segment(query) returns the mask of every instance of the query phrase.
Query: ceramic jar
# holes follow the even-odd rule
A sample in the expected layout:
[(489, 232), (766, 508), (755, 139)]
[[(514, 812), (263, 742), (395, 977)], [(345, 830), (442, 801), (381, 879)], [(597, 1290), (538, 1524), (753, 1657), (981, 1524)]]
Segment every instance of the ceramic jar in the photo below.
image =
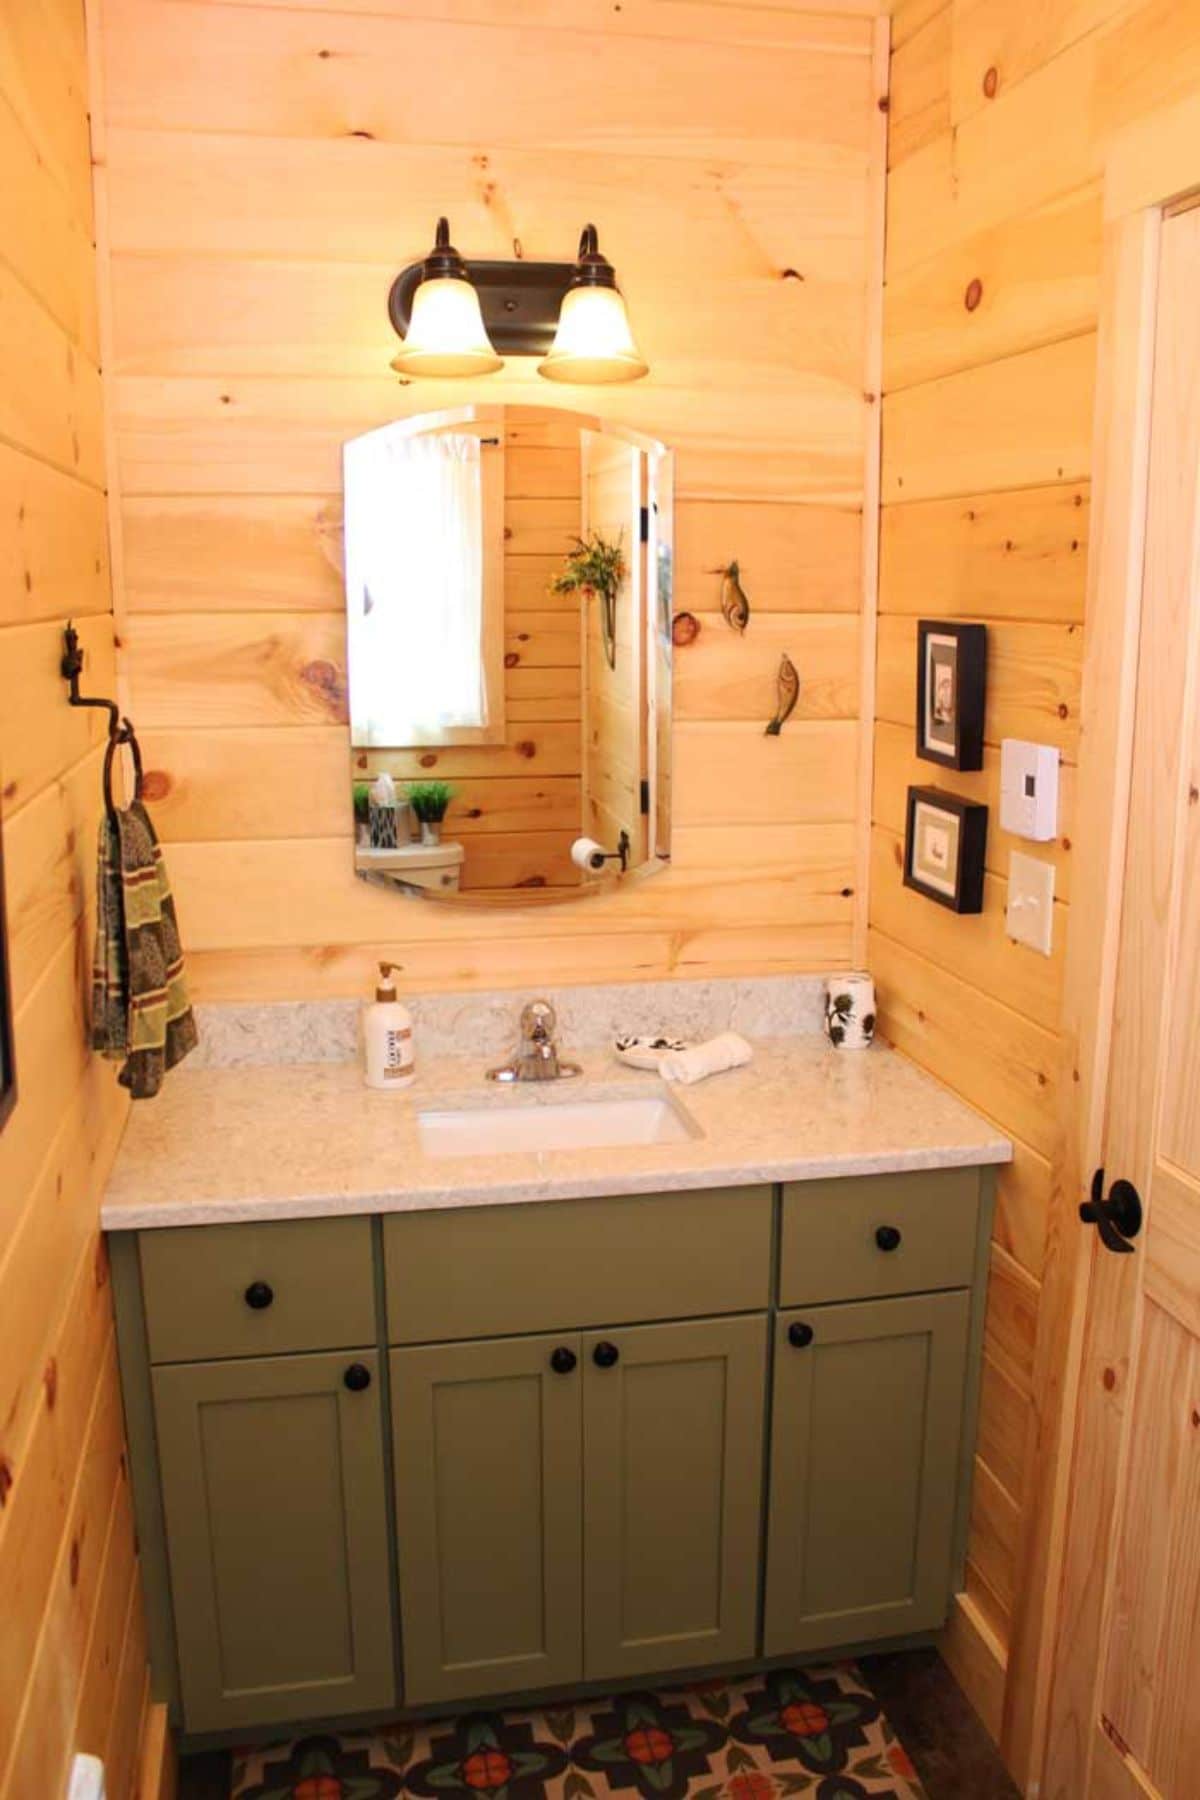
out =
[(830, 976), (826, 984), (825, 1031), (832, 1044), (839, 1049), (865, 1049), (873, 1041), (876, 1019), (875, 989), (872, 978), (863, 971)]

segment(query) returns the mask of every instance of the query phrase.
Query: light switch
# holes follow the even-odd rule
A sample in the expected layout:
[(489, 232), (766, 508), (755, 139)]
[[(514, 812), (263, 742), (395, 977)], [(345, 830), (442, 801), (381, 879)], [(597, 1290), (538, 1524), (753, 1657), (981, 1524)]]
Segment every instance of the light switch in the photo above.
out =
[(67, 1800), (105, 1800), (106, 1789), (104, 1768), (100, 1759), (92, 1754), (77, 1753), (71, 1767)]
[(1052, 950), (1055, 865), (1014, 850), (1010, 858), (1006, 927), (1010, 938), (1048, 956)]
[(1001, 745), (1001, 795), (1000, 822), (1003, 829), (1013, 834), (1038, 841), (1049, 841), (1056, 836), (1060, 754), (1056, 747), (1013, 739), (1003, 739)]

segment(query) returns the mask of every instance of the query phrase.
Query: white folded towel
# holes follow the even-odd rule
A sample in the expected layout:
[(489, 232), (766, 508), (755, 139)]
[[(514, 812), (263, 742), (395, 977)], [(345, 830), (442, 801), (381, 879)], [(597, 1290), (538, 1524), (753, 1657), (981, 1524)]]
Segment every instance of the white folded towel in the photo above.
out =
[(691, 1084), (719, 1072), (750, 1063), (753, 1053), (751, 1045), (740, 1034), (730, 1031), (687, 1049), (666, 1051), (659, 1059), (659, 1072), (664, 1081)]

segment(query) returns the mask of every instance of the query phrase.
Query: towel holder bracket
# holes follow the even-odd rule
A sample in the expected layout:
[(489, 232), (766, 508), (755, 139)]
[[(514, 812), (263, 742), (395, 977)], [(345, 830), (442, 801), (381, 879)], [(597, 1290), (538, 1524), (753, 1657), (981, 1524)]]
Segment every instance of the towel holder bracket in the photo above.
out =
[(79, 643), (79, 635), (69, 620), (64, 630), (64, 647), (60, 665), (62, 677), (69, 685), (69, 704), (74, 707), (102, 709), (108, 712), (108, 740), (104, 762), (103, 785), (105, 807), (110, 818), (115, 818), (116, 808), (112, 793), (112, 769), (117, 748), (125, 744), (130, 748), (135, 772), (135, 797), (141, 799), (143, 770), (141, 754), (132, 722), (121, 714), (117, 703), (105, 697), (80, 695), (79, 684), (84, 664), (84, 653)]

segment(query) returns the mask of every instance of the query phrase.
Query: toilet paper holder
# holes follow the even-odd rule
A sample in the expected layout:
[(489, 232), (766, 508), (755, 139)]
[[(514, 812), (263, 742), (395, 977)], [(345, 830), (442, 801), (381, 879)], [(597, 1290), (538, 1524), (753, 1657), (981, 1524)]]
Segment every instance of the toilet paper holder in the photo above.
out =
[(586, 837), (580, 837), (573, 842), (571, 850), (572, 859), (581, 867), (598, 873), (606, 861), (619, 860), (622, 874), (627, 872), (631, 847), (631, 842), (628, 832), (622, 829), (618, 839), (618, 845), (616, 851), (607, 851), (596, 841)]

